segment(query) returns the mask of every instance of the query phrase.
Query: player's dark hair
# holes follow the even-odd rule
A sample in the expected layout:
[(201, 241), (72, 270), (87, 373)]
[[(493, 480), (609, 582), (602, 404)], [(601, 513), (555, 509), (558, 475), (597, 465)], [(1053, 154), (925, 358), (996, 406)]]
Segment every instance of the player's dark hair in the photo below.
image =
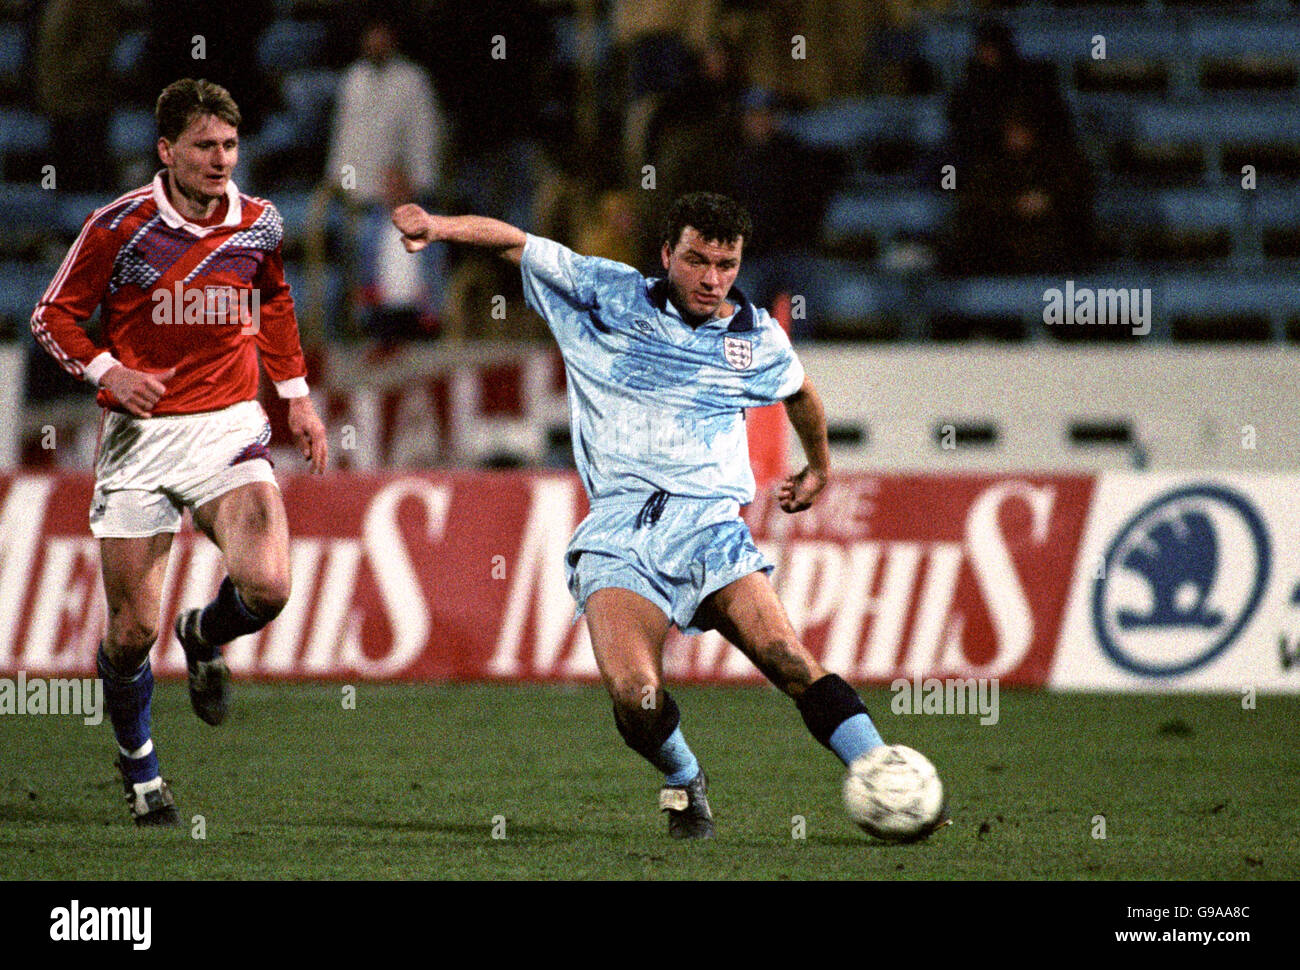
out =
[(753, 232), (752, 220), (743, 206), (727, 196), (710, 192), (694, 192), (678, 197), (671, 206), (663, 229), (662, 240), (671, 250), (675, 249), (685, 228), (692, 226), (704, 240), (729, 245), (739, 239), (749, 242)]
[(185, 78), (172, 83), (163, 90), (156, 103), (155, 114), (159, 136), (174, 143), (196, 117), (211, 114), (237, 129), (241, 121), (240, 111), (230, 94), (224, 87), (204, 79)]

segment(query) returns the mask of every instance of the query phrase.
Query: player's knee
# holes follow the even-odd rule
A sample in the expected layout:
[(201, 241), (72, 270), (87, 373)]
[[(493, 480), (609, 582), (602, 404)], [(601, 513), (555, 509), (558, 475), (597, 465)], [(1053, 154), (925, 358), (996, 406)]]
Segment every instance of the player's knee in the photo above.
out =
[(625, 743), (635, 751), (645, 757), (653, 757), (676, 729), (680, 722), (680, 713), (675, 702), (669, 693), (661, 689), (656, 692), (648, 692), (646, 704), (621, 705), (615, 700), (614, 713), (616, 725)]
[(108, 634), (105, 650), (114, 666), (137, 667), (148, 654), (157, 639), (159, 631), (157, 619), (148, 617), (129, 607), (110, 613)]
[(647, 716), (653, 718), (655, 712), (662, 708), (665, 695), (659, 680), (656, 676), (647, 674), (621, 676), (607, 680), (607, 688), (616, 711), (633, 720), (643, 719)]
[(287, 603), (291, 592), (291, 579), (286, 571), (269, 570), (247, 578), (242, 583), (236, 583), (240, 598), (253, 613), (268, 622), (278, 616)]

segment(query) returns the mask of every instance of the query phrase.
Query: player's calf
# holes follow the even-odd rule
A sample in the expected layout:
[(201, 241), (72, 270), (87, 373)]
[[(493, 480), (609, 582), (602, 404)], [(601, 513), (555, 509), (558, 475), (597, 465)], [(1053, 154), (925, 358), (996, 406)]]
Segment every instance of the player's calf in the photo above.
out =
[(230, 700), (230, 673), (221, 652), (221, 647), (239, 637), (258, 632), (275, 618), (283, 608), (289, 596), (287, 579), (250, 586), (253, 594), (240, 590), (228, 575), (223, 581), (214, 600), (204, 608), (183, 611), (176, 618), (175, 633), (186, 655), (189, 692), (192, 708), (201, 720), (214, 726), (223, 722), (228, 712)]
[(613, 688), (615, 723), (626, 744), (661, 771), (665, 775), (659, 801), (661, 810), (668, 813), (670, 835), (676, 838), (711, 838), (714, 832), (711, 812), (705, 795), (706, 783), (702, 769), (686, 741), (680, 726), (680, 711), (674, 699), (666, 690), (647, 691), (638, 702), (633, 691)]

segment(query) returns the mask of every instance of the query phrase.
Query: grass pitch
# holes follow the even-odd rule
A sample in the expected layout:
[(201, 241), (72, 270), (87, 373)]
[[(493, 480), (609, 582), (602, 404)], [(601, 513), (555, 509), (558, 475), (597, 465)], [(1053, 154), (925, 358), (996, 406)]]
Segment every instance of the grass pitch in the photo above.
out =
[(871, 841), (848, 822), (840, 805), (841, 766), (808, 736), (792, 704), (768, 688), (674, 687), (688, 739), (710, 775), (718, 838), (709, 844), (674, 844), (656, 810), (657, 774), (620, 743), (604, 693), (597, 687), (359, 685), (354, 710), (345, 709), (340, 685), (236, 685), (235, 705), (227, 724), (210, 729), (190, 713), (183, 682), (160, 683), (154, 703), (155, 739), (186, 825), (169, 831), (137, 830), (130, 823), (114, 768), (111, 729), (69, 716), (0, 716), (0, 877), (8, 879), (1252, 879), (1300, 878), (1300, 813), (1293, 785), (1300, 774), (1300, 698), (1260, 696), (1256, 710), (1243, 710), (1239, 696), (1103, 696), (1003, 690), (999, 723), (980, 727), (977, 716), (893, 715), (887, 690), (862, 692), (886, 739), (911, 745), (931, 756), (946, 783), (955, 824), (924, 845), (889, 846)]

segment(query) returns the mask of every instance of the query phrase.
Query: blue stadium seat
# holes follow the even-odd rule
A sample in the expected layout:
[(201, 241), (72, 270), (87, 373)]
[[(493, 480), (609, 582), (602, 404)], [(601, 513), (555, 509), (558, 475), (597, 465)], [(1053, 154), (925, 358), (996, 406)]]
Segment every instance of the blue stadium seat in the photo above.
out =
[(1242, 218), (1242, 191), (1238, 189), (1217, 190), (1198, 188), (1160, 190), (1148, 198), (1147, 205), (1135, 208), (1134, 214), (1140, 222), (1149, 215), (1168, 227), (1193, 229), (1228, 228), (1238, 225)]
[(136, 30), (125, 33), (121, 36), (113, 52), (111, 59), (112, 72), (119, 78), (131, 76), (142, 62), (146, 46), (147, 32), (143, 30)]
[(312, 128), (296, 117), (286, 112), (277, 112), (266, 120), (256, 139), (255, 148), (258, 155), (270, 155), (291, 152), (302, 146)]
[(281, 86), (284, 101), (293, 115), (307, 123), (315, 125), (326, 125), (329, 107), (334, 98), (338, 82), (338, 73), (327, 69), (307, 69), (292, 72), (285, 77)]
[(1274, 55), (1294, 59), (1300, 52), (1300, 24), (1291, 19), (1276, 20), (1270, 19), (1218, 20), (1198, 18), (1184, 37), (1185, 53), (1197, 57), (1238, 58), (1250, 55)]
[(258, 60), (261, 67), (269, 72), (282, 73), (298, 70), (311, 66), (323, 51), (327, 37), (327, 27), (322, 23), (282, 19), (272, 23), (262, 35), (258, 42)]
[(1286, 320), (1290, 315), (1300, 314), (1300, 291), (1291, 280), (1280, 278), (1259, 278), (1237, 275), (1180, 275), (1167, 276), (1161, 280), (1156, 302), (1165, 317), (1255, 316), (1268, 319), (1274, 336), (1281, 339)]
[(40, 232), (48, 229), (55, 219), (57, 191), (43, 189), (36, 185), (10, 184), (0, 183), (0, 225), (4, 225), (6, 233), (18, 231)]
[(904, 284), (898, 279), (863, 270), (860, 263), (836, 260), (817, 260), (811, 268), (806, 288), (808, 317), (815, 327), (822, 321), (843, 323), (883, 317), (897, 313), (905, 298)]
[(22, 26), (15, 23), (0, 24), (0, 78), (7, 80), (16, 79), (22, 75), (29, 56), (27, 36)]
[(1228, 141), (1247, 142), (1294, 142), (1300, 140), (1300, 115), (1293, 100), (1237, 99), (1233, 98), (1186, 104), (1155, 102), (1139, 102), (1134, 105), (1132, 120), (1134, 134), (1141, 139), (1158, 142), (1193, 142), (1203, 144), (1221, 144)]
[[(555, 56), (560, 65), (571, 66), (577, 65), (581, 62), (580, 39), (580, 19), (575, 15), (556, 16), (553, 20), (554, 46)], [(595, 24), (590, 36), (593, 47), (593, 63), (599, 65), (604, 64), (609, 60), (613, 46), (609, 24), (602, 19)]]
[(86, 218), (96, 209), (108, 204), (117, 196), (112, 193), (71, 193), (59, 192), (57, 201), (55, 223), (60, 233), (66, 238), (73, 238), (79, 233)]
[(20, 109), (0, 109), (0, 154), (15, 152), (36, 153), (48, 149), (50, 136), (50, 126), (48, 120), (41, 116), (32, 112)]
[(949, 201), (940, 194), (923, 190), (904, 190), (888, 192), (842, 192), (832, 198), (823, 222), (823, 230), (828, 239), (855, 238), (870, 235), (891, 239), (901, 234), (924, 235), (932, 233), (942, 224), (946, 216)]
[(1300, 228), (1300, 190), (1293, 187), (1285, 189), (1257, 190), (1253, 192), (1243, 192), (1243, 207), (1250, 218), (1265, 226), (1286, 226)]
[(156, 123), (151, 112), (144, 109), (118, 109), (114, 113), (110, 123), (109, 140), (111, 153), (118, 158), (138, 158), (143, 154), (152, 155), (157, 133)]
[(941, 143), (946, 136), (946, 122), (942, 100), (937, 98), (879, 97), (868, 99), (844, 99), (830, 102), (784, 119), (783, 128), (794, 137), (812, 147), (851, 150), (867, 142), (885, 139), (900, 139), (930, 145)]
[(57, 271), (58, 266), (52, 264), (7, 262), (0, 264), (0, 315), (11, 316), (20, 321), (29, 320), (38, 302)]
[(926, 288), (925, 302), (932, 312), (974, 317), (995, 317), (1002, 316), (1041, 321), (1044, 305), (1043, 294), (1046, 289), (1062, 287), (1063, 281), (1060, 276), (1037, 277), (977, 278), (943, 281)]

